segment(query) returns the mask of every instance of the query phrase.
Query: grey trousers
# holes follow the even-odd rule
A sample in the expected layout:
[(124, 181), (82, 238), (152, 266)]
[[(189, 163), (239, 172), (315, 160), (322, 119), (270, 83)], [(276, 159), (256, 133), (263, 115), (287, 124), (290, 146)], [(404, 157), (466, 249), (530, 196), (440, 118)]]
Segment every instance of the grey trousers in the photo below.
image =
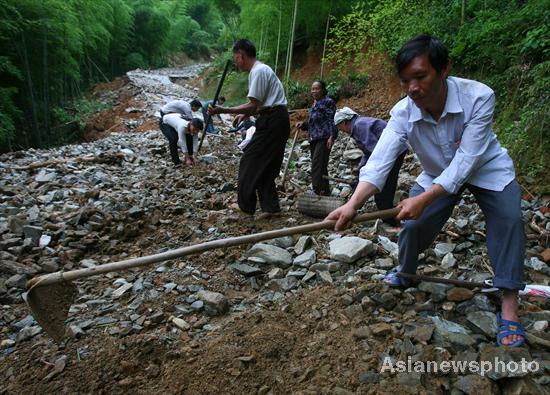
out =
[[(458, 202), (463, 191), (467, 188), (474, 196), (486, 219), (486, 240), (489, 256), (495, 275), (493, 279), (494, 286), (501, 289), (520, 290), (524, 288), (523, 277), (523, 266), (525, 251), (525, 236), (520, 203), (521, 199), (521, 190), (517, 181), (513, 180), (501, 192), (493, 191), (467, 184), (463, 186), (457, 194), (447, 195), (441, 197), (428, 206), (418, 220), (409, 220), (405, 221), (399, 236), (399, 271), (406, 273), (415, 274), (418, 264), (418, 255), (431, 245), (450, 216), (454, 207)], [(416, 196), (424, 192), (423, 188), (415, 183), (410, 192), (410, 197)]]

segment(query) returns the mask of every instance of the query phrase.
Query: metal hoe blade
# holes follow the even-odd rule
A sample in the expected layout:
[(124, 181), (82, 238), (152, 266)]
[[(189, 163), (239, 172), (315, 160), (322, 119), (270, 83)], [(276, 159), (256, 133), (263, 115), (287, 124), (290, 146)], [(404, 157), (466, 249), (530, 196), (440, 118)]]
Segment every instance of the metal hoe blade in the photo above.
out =
[(69, 310), (77, 294), (77, 287), (70, 282), (64, 281), (59, 283), (44, 285), (40, 285), (40, 282), (33, 285), (28, 291), (26, 301), (32, 312), (33, 316), (47, 334), (53, 338), (59, 344), (65, 336), (65, 321), (67, 318)]

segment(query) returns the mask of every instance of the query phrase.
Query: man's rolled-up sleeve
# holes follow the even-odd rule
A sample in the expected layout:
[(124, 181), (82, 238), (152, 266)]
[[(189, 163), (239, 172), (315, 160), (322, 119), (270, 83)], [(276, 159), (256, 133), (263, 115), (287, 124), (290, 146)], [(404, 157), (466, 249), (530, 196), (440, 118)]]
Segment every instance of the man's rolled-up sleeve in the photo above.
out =
[(406, 147), (407, 137), (406, 127), (408, 118), (403, 110), (399, 111), (392, 110), (391, 114), (392, 116), (381, 135), (379, 140), (366, 164), (361, 168), (360, 173), (359, 180), (363, 182), (368, 182), (374, 185), (380, 191), (383, 189), (388, 175), (393, 167), (395, 160), (403, 151)]
[(465, 123), (463, 132), (458, 147), (453, 158), (448, 166), (438, 177), (433, 180), (433, 183), (441, 185), (448, 193), (455, 194), (468, 180), (474, 171), (478, 169), (482, 163), (480, 161), (489, 146), (492, 137), (491, 128), (495, 104), (495, 96), (492, 92), (486, 96), (480, 97), (475, 105), (471, 119)]

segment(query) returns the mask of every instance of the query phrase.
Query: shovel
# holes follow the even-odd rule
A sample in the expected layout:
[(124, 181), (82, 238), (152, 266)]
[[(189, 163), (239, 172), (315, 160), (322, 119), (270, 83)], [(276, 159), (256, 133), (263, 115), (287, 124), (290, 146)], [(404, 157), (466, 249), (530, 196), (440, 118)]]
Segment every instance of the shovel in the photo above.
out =
[[(152, 255), (101, 265), (95, 267), (63, 272), (57, 272), (33, 278), (26, 283), (27, 288), (26, 301), (30, 308), (33, 316), (47, 334), (51, 336), (59, 344), (65, 336), (65, 321), (68, 315), (69, 309), (77, 295), (77, 288), (71, 281), (77, 279), (147, 265), (219, 248), (225, 248), (238, 245), (247, 244), (279, 237), (327, 229), (333, 229), (336, 221), (332, 220), (323, 220), (325, 221), (253, 234), (210, 241)], [(357, 215), (352, 222), (356, 223), (378, 219), (391, 218), (395, 217), (399, 212), (398, 208)]]
[[(223, 73), (218, 84), (214, 99), (213, 98), (212, 106), (215, 107), (217, 103), (223, 83), (229, 68), (231, 61), (227, 60)], [(203, 142), (207, 133), (206, 132), (207, 126), (210, 121), (212, 117), (208, 114), (207, 116), (204, 123), (204, 130), (199, 143), (198, 147), (197, 152), (200, 152), (200, 150), (203, 144)]]

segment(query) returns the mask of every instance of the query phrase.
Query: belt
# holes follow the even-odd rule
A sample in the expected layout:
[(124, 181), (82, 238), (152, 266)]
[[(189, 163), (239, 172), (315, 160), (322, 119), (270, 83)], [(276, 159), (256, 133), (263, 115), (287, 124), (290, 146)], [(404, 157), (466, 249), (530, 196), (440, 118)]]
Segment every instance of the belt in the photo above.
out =
[(287, 108), (287, 106), (281, 105), (278, 106), (268, 107), (261, 110), (259, 112), (260, 115), (264, 115), (273, 113), (277, 111), (282, 111), (280, 110), (288, 111)]

